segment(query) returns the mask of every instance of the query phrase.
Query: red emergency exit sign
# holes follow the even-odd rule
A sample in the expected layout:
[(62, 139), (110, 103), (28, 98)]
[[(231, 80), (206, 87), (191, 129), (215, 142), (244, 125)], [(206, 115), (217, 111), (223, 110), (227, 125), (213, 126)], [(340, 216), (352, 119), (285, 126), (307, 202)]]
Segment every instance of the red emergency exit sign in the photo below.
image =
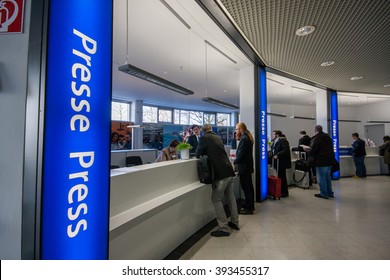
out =
[(7, 33), (22, 33), (23, 24), (24, 4), (24, 0), (0, 0), (0, 34)]

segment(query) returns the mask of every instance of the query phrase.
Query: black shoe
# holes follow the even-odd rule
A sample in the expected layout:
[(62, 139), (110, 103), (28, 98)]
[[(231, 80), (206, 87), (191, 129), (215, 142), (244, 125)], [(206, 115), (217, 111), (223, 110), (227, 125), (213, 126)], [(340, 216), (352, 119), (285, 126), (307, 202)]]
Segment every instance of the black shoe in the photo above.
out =
[(216, 237), (226, 237), (230, 235), (230, 233), (224, 231), (220, 229), (212, 232), (211, 231), (211, 236)]
[(237, 226), (239, 225), (237, 225), (232, 222), (228, 222), (228, 226), (233, 229), (235, 230), (239, 230), (241, 229)]
[(315, 197), (326, 199), (329, 199), (329, 197), (322, 196), (321, 194), (314, 194)]
[(289, 194), (285, 194), (281, 195), (282, 198), (286, 198), (289, 197)]
[(329, 195), (329, 198), (334, 198), (334, 197), (333, 193), (332, 195)]
[(253, 215), (253, 213), (254, 215), (253, 210), (243, 209), (244, 210), (240, 210), (239, 214), (244, 215)]

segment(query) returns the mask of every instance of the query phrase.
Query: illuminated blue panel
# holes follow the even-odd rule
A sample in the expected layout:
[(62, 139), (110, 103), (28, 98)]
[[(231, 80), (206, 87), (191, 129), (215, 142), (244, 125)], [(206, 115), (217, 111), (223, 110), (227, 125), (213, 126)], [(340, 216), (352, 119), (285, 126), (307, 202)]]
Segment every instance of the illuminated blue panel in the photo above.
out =
[(91, 0), (51, 0), (50, 4), (49, 21), (44, 134), (41, 252), (41, 259), (108, 259), (109, 210), (109, 181), (110, 145), (109, 140), (110, 126), (111, 92), (112, 26), (112, 0), (95, 1)]
[[(340, 162), (339, 145), (339, 134), (338, 113), (338, 107), (337, 92), (335, 91), (330, 91), (330, 111), (331, 115), (330, 119), (331, 135), (335, 157), (338, 162)], [(332, 174), (332, 179), (339, 179), (340, 177), (340, 171), (336, 172)]]
[(260, 122), (259, 134), (260, 132), (260, 160), (259, 164), (260, 168), (260, 200), (262, 201), (266, 199), (268, 195), (268, 154), (267, 147), (268, 149), (267, 130), (267, 100), (266, 77), (266, 72), (263, 68), (259, 67), (259, 72), (258, 70), (259, 75), (258, 80), (259, 78), (259, 103), (260, 101), (259, 107), (260, 113), (259, 115), (260, 119), (259, 124)]

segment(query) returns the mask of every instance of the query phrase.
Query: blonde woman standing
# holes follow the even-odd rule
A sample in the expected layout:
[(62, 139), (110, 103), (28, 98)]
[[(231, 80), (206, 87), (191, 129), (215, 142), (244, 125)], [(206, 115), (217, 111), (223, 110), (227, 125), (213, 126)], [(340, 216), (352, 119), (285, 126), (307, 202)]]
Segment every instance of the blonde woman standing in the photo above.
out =
[(245, 195), (245, 207), (241, 208), (239, 213), (243, 215), (252, 215), (255, 209), (254, 188), (252, 180), (252, 173), (254, 172), (253, 161), (253, 146), (254, 140), (252, 135), (248, 129), (245, 123), (241, 122), (236, 124), (236, 128), (235, 128), (237, 140), (239, 140), (239, 142), (236, 153), (236, 158), (234, 162), (238, 167), (238, 174), (240, 178), (240, 183)]

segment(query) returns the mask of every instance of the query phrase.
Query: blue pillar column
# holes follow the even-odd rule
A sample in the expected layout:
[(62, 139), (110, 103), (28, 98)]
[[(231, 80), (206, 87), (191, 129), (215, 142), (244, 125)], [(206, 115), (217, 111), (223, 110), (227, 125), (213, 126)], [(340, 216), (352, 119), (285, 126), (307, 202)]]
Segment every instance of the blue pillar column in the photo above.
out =
[(259, 194), (260, 201), (264, 201), (268, 195), (268, 156), (267, 121), (267, 97), (266, 76), (266, 72), (264, 68), (260, 67), (258, 69), (258, 102), (257, 106), (258, 114), (255, 114), (258, 118), (257, 122), (259, 126), (258, 129), (259, 132), (257, 141), (259, 141), (259, 157), (255, 157), (259, 159), (258, 163), (259, 167)]
[(48, 26), (48, 41), (44, 119), (43, 170), (42, 193), (41, 258), (61, 260), (66, 259), (108, 259), (110, 159), (110, 144), (109, 135), (110, 131), (112, 64), (112, 0), (103, 0), (98, 2), (91, 0), (51, 0), (50, 4)]
[[(339, 132), (338, 111), (338, 107), (337, 92), (332, 90), (328, 90), (329, 104), (328, 106), (329, 110), (330, 121), (329, 126), (329, 130), (332, 140), (335, 157), (338, 162), (340, 162), (339, 151)], [(332, 179), (336, 180), (340, 178), (340, 171), (336, 172), (332, 174)]]

